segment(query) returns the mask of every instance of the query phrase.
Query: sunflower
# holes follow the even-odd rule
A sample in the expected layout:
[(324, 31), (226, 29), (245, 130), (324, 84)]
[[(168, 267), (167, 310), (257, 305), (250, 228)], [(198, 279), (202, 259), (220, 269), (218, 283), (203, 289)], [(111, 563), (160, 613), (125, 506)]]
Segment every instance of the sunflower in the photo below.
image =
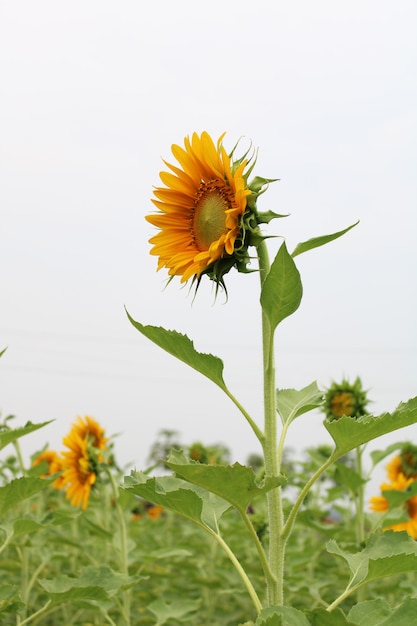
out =
[(73, 425), (69, 434), (63, 439), (63, 443), (69, 449), (62, 453), (63, 472), (61, 477), (63, 489), (66, 489), (66, 496), (71, 502), (72, 506), (81, 506), (83, 510), (87, 507), (92, 489), (96, 483), (99, 469), (99, 464), (103, 462), (103, 456), (102, 452), (106, 450), (106, 444), (108, 440), (104, 435), (104, 429), (92, 418), (87, 416), (83, 419), (79, 417)]
[(362, 388), (362, 382), (358, 376), (352, 385), (346, 379), (339, 383), (333, 383), (330, 388), (326, 391), (324, 401), (323, 409), (328, 419), (333, 420), (339, 419), (343, 416), (358, 418), (365, 414), (366, 407), (369, 401), (367, 398), (366, 393)]
[[(47, 449), (42, 452), (34, 459), (32, 463), (32, 467), (35, 467), (41, 464), (46, 462), (47, 466), (47, 472), (41, 475), (42, 478), (61, 472), (63, 468), (63, 459), (59, 456), (57, 452)], [(62, 474), (51, 484), (58, 489), (62, 488)]]
[(64, 461), (64, 470), (62, 476), (62, 486), (66, 491), (66, 497), (69, 499), (72, 506), (77, 506), (81, 505), (82, 509), (86, 509), (90, 497), (91, 491), (97, 479), (97, 461), (91, 454), (88, 439), (79, 437), (81, 436), (73, 429), (68, 436), (64, 438), (64, 444), (70, 449), (62, 453)]
[(224, 135), (219, 138), (216, 144), (206, 131), (200, 135), (194, 133), (191, 139), (185, 138), (183, 147), (173, 144), (172, 152), (179, 165), (173, 165), (164, 161), (170, 171), (160, 172), (160, 179), (165, 186), (155, 188), (153, 202), (158, 209), (158, 213), (146, 216), (147, 221), (161, 230), (149, 240), (152, 245), (151, 254), (159, 257), (157, 269), (167, 268), (170, 278), (180, 275), (182, 284), (191, 278), (198, 284), (202, 275), (206, 274), (218, 284), (224, 285), (222, 276), (234, 266), (240, 271), (247, 271), (246, 266), (249, 261), (247, 249), (251, 244), (250, 233), (255, 233), (260, 220), (256, 219), (255, 200), (261, 191), (261, 187), (271, 180), (258, 178), (258, 187), (251, 189), (247, 182), (247, 177), (252, 168), (245, 172), (250, 159), (243, 158), (233, 161), (233, 153), (227, 154), (222, 142)]
[(105, 432), (104, 428), (102, 428), (98, 422), (91, 417), (87, 416), (83, 418), (79, 416), (72, 427), (74, 432), (78, 433), (81, 438), (83, 439), (87, 438), (92, 446), (101, 450), (105, 450), (108, 438), (104, 436)]
[[(417, 496), (411, 496), (402, 505), (409, 520), (382, 527), (384, 530), (405, 531), (413, 538), (417, 540)], [(381, 491), (397, 491), (404, 492), (415, 480), (411, 477), (407, 478), (402, 472), (398, 473), (396, 480), (390, 483), (383, 483), (381, 486)], [(370, 500), (370, 509), (375, 512), (385, 512), (389, 510), (389, 504), (388, 499), (384, 496), (373, 496)]]

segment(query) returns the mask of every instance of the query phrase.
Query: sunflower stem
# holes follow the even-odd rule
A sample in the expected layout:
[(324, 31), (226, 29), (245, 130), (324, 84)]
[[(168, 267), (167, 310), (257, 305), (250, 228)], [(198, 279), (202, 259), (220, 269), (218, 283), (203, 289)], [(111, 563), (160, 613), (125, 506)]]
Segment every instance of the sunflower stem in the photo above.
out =
[[(105, 465), (105, 470), (109, 478), (117, 514), (119, 524), (120, 540), (121, 569), (123, 574), (127, 577), (129, 576), (128, 565), (128, 555), (126, 522), (123, 510), (120, 504), (118, 487), (110, 468)], [(126, 589), (122, 592), (123, 604), (123, 615), (126, 626), (130, 626), (130, 610), (131, 596), (130, 589)]]
[[(265, 470), (266, 476), (277, 476), (280, 470), (277, 449), (277, 420), (275, 382), (274, 347), (274, 331), (271, 327), (268, 317), (262, 310), (263, 375), (264, 391), (264, 437), (263, 446)], [(269, 605), (282, 605), (284, 600), (283, 587), (285, 548), (285, 542), (282, 536), (282, 532), (284, 523), (282, 505), (281, 488), (277, 487), (269, 491), (267, 495), (267, 503), (269, 530), (269, 552), (268, 559), (272, 577), (267, 579), (267, 593)], [(263, 239), (257, 247), (260, 275), (261, 289), (270, 269), (268, 250)]]

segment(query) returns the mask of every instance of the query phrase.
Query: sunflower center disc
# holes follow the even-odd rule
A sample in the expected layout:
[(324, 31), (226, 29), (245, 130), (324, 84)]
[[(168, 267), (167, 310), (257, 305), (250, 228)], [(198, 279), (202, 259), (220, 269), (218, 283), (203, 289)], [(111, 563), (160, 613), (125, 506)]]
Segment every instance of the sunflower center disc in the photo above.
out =
[(229, 201), (227, 188), (218, 188), (212, 184), (205, 184), (203, 183), (196, 198), (193, 225), (193, 230), (196, 242), (199, 250), (208, 250), (211, 244), (216, 241), (224, 234), (228, 231), (226, 224), (226, 216), (225, 211), (231, 208)]

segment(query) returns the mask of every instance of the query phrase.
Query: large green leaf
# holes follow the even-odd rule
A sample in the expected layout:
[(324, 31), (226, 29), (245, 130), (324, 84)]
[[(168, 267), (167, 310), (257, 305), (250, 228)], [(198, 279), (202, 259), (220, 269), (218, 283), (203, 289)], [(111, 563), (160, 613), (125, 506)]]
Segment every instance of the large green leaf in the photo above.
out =
[(32, 477), (22, 477), (12, 481), (8, 484), (0, 488), (0, 515), (4, 515), (5, 512), (17, 504), (44, 489), (50, 484), (50, 479), (44, 479)]
[(21, 600), (20, 591), (17, 586), (8, 584), (2, 584), (0, 587), (0, 613), (16, 613), (24, 609), (25, 605)]
[(348, 617), (358, 626), (379, 626), (392, 614), (392, 610), (387, 601), (381, 598), (360, 602), (353, 606), (349, 612)]
[(300, 275), (296, 266), (291, 256), (288, 252), (284, 241), (283, 242), (272, 264), (269, 272), (263, 284), (260, 299), (262, 308), (269, 320), (272, 330), (274, 330), (281, 321), (296, 311), (300, 304), (302, 296), (302, 285)]
[(201, 600), (183, 599), (167, 601), (161, 598), (159, 598), (149, 604), (147, 608), (156, 616), (157, 620), (154, 626), (161, 626), (171, 619), (183, 621), (184, 617), (188, 619), (190, 613), (194, 613), (199, 607), (201, 603)]
[(127, 313), (129, 319), (133, 326), (146, 337), (167, 352), (201, 373), (223, 389), (227, 389), (223, 379), (223, 363), (221, 359), (213, 355), (209, 354), (201, 353), (195, 350), (193, 342), (187, 336), (172, 330), (167, 330), (161, 327), (149, 326), (145, 326), (135, 320)]
[(121, 591), (137, 584), (145, 578), (141, 576), (127, 576), (114, 571), (108, 565), (102, 565), (97, 567), (91, 566), (85, 567), (77, 578), (68, 576), (64, 574), (51, 579), (40, 579), (39, 583), (48, 594), (51, 599), (56, 603), (83, 601), (91, 600), (100, 602), (109, 600)]
[(255, 626), (310, 626), (310, 623), (302, 612), (292, 607), (280, 606), (273, 606), (265, 609), (259, 614), (255, 623)]
[(283, 423), (291, 422), (297, 417), (321, 405), (323, 395), (318, 387), (315, 381), (301, 390), (289, 389), (277, 389), (276, 395), (277, 409), (281, 417)]
[(350, 588), (375, 580), (392, 575), (413, 571), (417, 571), (417, 544), (404, 532), (397, 532), (389, 531), (383, 532), (379, 530), (370, 537), (362, 551), (354, 553), (342, 549), (335, 540), (330, 540), (327, 545), (327, 551), (344, 559), (348, 565), (351, 572), (351, 578), (349, 584)]
[(339, 457), (351, 450), (378, 437), (413, 424), (417, 422), (417, 397), (415, 397), (401, 404), (391, 413), (385, 413), (378, 416), (365, 415), (359, 418), (355, 418), (344, 416), (337, 420), (325, 420), (324, 424), (336, 444), (336, 455)]
[(201, 526), (206, 526), (217, 532), (217, 523), (221, 516), (230, 505), (204, 489), (173, 476), (151, 477), (139, 472), (132, 472), (130, 476), (125, 477), (125, 489), (132, 493), (192, 520)]
[(28, 422), (25, 426), (14, 429), (8, 430), (0, 431), (0, 450), (10, 443), (14, 442), (21, 437), (25, 435), (35, 431), (45, 426), (54, 420), (51, 420), (46, 422), (35, 424)]
[(298, 244), (294, 250), (291, 256), (294, 257), (300, 254), (315, 248), (319, 247), (328, 243), (340, 237), (356, 226), (359, 222), (358, 220), (357, 222), (348, 227), (341, 231), (331, 234), (317, 237)]
[(268, 491), (285, 483), (286, 479), (282, 476), (272, 477), (265, 479), (261, 482), (257, 481), (253, 469), (236, 463), (231, 466), (209, 465), (187, 460), (182, 452), (174, 450), (166, 463), (178, 476), (215, 494), (226, 500), (240, 511), (245, 511), (249, 503), (258, 496), (262, 495)]
[(384, 599), (378, 599), (361, 602), (352, 607), (349, 613), (349, 617), (358, 626), (411, 626), (415, 624), (417, 612), (417, 598), (405, 598), (407, 599), (393, 610)]

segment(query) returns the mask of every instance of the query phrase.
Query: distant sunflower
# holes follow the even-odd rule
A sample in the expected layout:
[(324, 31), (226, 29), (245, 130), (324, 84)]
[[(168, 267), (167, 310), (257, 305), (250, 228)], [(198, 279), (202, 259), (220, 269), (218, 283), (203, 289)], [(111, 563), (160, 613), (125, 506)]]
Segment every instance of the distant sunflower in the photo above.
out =
[(367, 405), (369, 401), (365, 392), (362, 387), (361, 379), (358, 376), (352, 384), (345, 380), (340, 383), (333, 383), (329, 389), (325, 393), (323, 409), (328, 419), (332, 420), (336, 420), (344, 416), (358, 418), (365, 415)]
[[(152, 245), (151, 254), (158, 256), (158, 269), (167, 268), (170, 277), (180, 276), (183, 283), (191, 278), (198, 283), (202, 275), (206, 274), (218, 284), (223, 284), (222, 276), (234, 266), (240, 271), (247, 271), (249, 236), (250, 231), (257, 228), (257, 220), (253, 220), (256, 195), (259, 195), (260, 185), (254, 190), (248, 185), (246, 168), (250, 159), (232, 160), (233, 153), (229, 155), (223, 146), (223, 134), (215, 144), (207, 131), (200, 135), (196, 133), (184, 139), (184, 148), (174, 144), (171, 150), (180, 167), (164, 162), (171, 171), (162, 171), (159, 176), (166, 187), (155, 187), (153, 202), (160, 212), (150, 215), (145, 218), (161, 231), (150, 239)], [(249, 210), (248, 197), (252, 195), (253, 201)], [(259, 179), (263, 181), (261, 186), (270, 181)]]
[[(417, 496), (412, 496), (403, 503), (403, 507), (408, 517), (408, 520), (382, 527), (384, 530), (405, 531), (413, 538), (417, 540)], [(405, 491), (410, 484), (414, 482), (414, 478), (406, 478), (401, 471), (396, 480), (390, 483), (383, 483), (381, 486), (381, 491)], [(389, 510), (389, 504), (388, 500), (384, 495), (370, 497), (370, 507), (373, 512), (385, 512)]]
[(87, 508), (92, 489), (96, 483), (99, 470), (99, 464), (103, 462), (103, 453), (106, 449), (107, 438), (104, 430), (97, 421), (87, 416), (83, 419), (78, 417), (69, 434), (63, 439), (63, 443), (69, 449), (62, 453), (63, 472), (61, 477), (62, 483), (62, 488), (66, 490), (66, 496), (74, 507), (81, 505), (82, 509)]
[(76, 422), (73, 425), (73, 431), (79, 434), (79, 436), (83, 439), (87, 438), (92, 446), (101, 450), (105, 450), (108, 439), (105, 435), (105, 431), (97, 421), (91, 417), (85, 416), (84, 418), (78, 417)]
[[(33, 460), (32, 465), (34, 467), (46, 462), (47, 464), (47, 472), (41, 476), (43, 478), (62, 472), (63, 466), (63, 460), (58, 453), (52, 450), (47, 449), (41, 453)], [(59, 490), (62, 486), (62, 476), (60, 476), (51, 484)]]
[(70, 449), (62, 453), (64, 461), (64, 470), (62, 476), (62, 486), (66, 491), (66, 497), (69, 499), (72, 506), (77, 506), (81, 505), (82, 509), (86, 509), (90, 497), (91, 491), (97, 479), (97, 460), (91, 453), (91, 446), (86, 438), (81, 438), (77, 432), (72, 430), (68, 436), (64, 438), (64, 444)]

